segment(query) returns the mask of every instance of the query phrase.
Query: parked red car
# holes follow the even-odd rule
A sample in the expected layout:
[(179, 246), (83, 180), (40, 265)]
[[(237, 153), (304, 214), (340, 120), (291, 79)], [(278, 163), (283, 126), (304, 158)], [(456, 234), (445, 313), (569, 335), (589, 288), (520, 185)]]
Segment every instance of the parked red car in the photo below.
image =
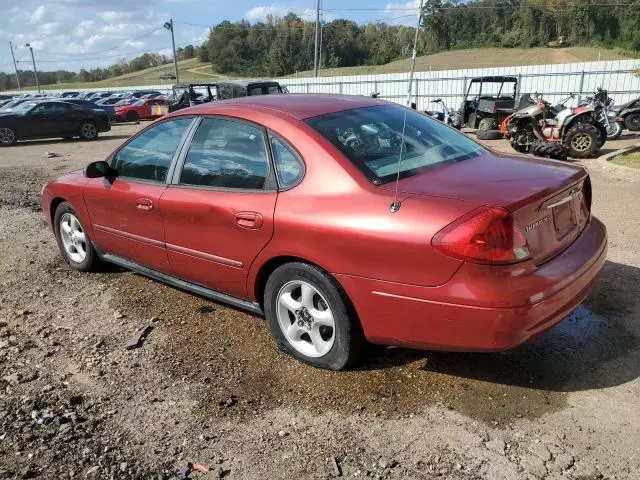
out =
[(166, 100), (157, 98), (149, 99), (142, 99), (132, 98), (130, 99), (123, 99), (114, 105), (116, 116), (119, 121), (133, 122), (142, 119), (152, 119), (157, 118), (168, 113), (168, 104)]
[(581, 167), (547, 160), (499, 155), (439, 122), (409, 109), (373, 98), (320, 95), (262, 96), (212, 103), (181, 110), (148, 126), (103, 160), (49, 183), (43, 188), (42, 206), (63, 254), (73, 268), (86, 271), (103, 259), (169, 284), (264, 315), (276, 342), (294, 357), (316, 366), (340, 370), (355, 359), (365, 339), (373, 343), (468, 351), (498, 351), (514, 347), (557, 324), (588, 295), (605, 260), (607, 240), (605, 226), (590, 213), (592, 192), (588, 172)]

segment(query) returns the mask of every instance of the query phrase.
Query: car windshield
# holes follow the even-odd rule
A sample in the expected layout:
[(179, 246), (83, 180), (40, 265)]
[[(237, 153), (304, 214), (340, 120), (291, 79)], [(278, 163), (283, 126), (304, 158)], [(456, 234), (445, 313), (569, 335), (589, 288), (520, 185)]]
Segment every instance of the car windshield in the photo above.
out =
[[(307, 123), (335, 146), (371, 180), (377, 184), (393, 181), (399, 173), (401, 178), (411, 176), (439, 165), (461, 161), (484, 154), (487, 150), (463, 134), (429, 117), (397, 105), (387, 105), (343, 111), (308, 119)], [(403, 142), (403, 122), (406, 113), (406, 123)], [(401, 149), (402, 155), (399, 163)]]

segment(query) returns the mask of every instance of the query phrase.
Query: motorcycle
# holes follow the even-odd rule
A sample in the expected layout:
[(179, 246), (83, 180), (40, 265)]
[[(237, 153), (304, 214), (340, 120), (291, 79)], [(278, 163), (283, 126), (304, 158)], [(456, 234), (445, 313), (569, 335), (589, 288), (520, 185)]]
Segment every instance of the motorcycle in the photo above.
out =
[(426, 111), (425, 113), (433, 118), (434, 118), (449, 126), (452, 126), (458, 129), (460, 127), (454, 124), (454, 116), (456, 113), (455, 108), (447, 107), (444, 101), (440, 98), (431, 101), (433, 103), (442, 105), (442, 111)]
[(603, 129), (600, 135), (608, 140), (615, 140), (621, 135), (623, 128), (621, 123), (616, 121), (615, 116), (611, 109), (612, 109), (614, 102), (608, 95), (608, 91), (599, 87), (592, 97), (587, 97), (586, 101), (581, 104), (584, 105), (593, 105), (596, 109), (598, 122), (602, 125)]
[(558, 105), (552, 106), (539, 95), (535, 94), (528, 102), (521, 102), (522, 108), (509, 116), (501, 123), (500, 130), (516, 151), (523, 153), (531, 153), (538, 156), (559, 159), (565, 159), (569, 156), (576, 158), (584, 158), (593, 156), (605, 139), (601, 137), (602, 126), (598, 127), (596, 107), (589, 105), (584, 105), (574, 108), (565, 106), (566, 101), (575, 97), (571, 95)]

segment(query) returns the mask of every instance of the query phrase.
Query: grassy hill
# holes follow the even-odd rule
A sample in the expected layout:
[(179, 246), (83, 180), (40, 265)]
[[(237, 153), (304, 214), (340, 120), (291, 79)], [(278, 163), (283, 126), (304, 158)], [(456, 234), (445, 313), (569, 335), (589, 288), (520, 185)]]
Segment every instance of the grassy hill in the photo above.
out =
[[(416, 61), (416, 71), (423, 71), (525, 65), (581, 62), (603, 60), (619, 60), (628, 58), (613, 50), (590, 47), (570, 47), (563, 49), (535, 48), (529, 49), (514, 49), (492, 48), (458, 50), (443, 52), (431, 55), (418, 57)], [(42, 85), (42, 89), (60, 89), (120, 87), (163, 84), (159, 77), (162, 73), (173, 73), (173, 64), (166, 64), (97, 82)], [(364, 66), (321, 69), (321, 76), (368, 74), (403, 72), (408, 71), (410, 59), (402, 59), (378, 66)], [(213, 72), (210, 65), (195, 58), (178, 62), (180, 82), (212, 81), (228, 77)], [(290, 77), (306, 77), (313, 76), (312, 70), (290, 75)], [(165, 81), (168, 87), (174, 81)]]
[[(120, 76), (107, 79), (102, 81), (94, 82), (65, 83), (49, 85), (42, 85), (42, 89), (60, 89), (71, 90), (77, 88), (88, 88), (121, 87), (145, 85), (157, 85), (165, 83), (168, 86), (172, 85), (174, 81), (164, 81), (159, 78), (162, 73), (174, 73), (174, 68), (173, 63), (169, 64), (163, 65), (125, 74)], [(210, 64), (201, 62), (195, 58), (177, 62), (180, 82), (211, 81), (226, 77), (215, 73), (211, 69)]]
[[(570, 47), (562, 49), (541, 48), (521, 49), (491, 48), (455, 50), (417, 57), (416, 62), (416, 71), (445, 70), (492, 67), (583, 62), (602, 60), (623, 60), (628, 58), (611, 49), (601, 49), (593, 47)], [(321, 69), (320, 76), (372, 74), (403, 72), (409, 71), (410, 59), (403, 59), (377, 66), (363, 66)], [(289, 77), (302, 77), (313, 76), (313, 71), (309, 70), (292, 75)]]

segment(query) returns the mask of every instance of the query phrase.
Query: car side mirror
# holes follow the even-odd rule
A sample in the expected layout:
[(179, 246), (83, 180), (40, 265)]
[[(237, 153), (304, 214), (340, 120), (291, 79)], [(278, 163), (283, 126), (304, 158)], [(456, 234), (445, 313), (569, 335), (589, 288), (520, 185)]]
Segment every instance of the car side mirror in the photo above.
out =
[(115, 170), (105, 161), (95, 161), (86, 166), (85, 173), (86, 178), (98, 178), (105, 177), (109, 178), (115, 176)]

